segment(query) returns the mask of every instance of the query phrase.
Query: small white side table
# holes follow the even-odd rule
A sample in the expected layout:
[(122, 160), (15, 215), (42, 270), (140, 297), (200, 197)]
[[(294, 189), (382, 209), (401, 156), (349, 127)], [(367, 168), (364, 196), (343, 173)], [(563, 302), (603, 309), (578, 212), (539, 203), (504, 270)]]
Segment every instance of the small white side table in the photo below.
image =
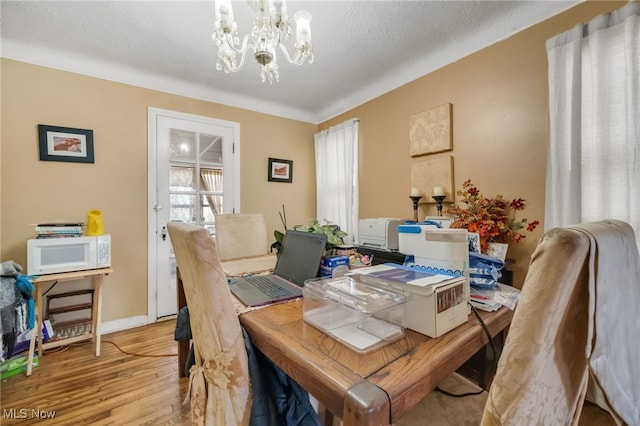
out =
[[(100, 340), (102, 288), (102, 278), (112, 272), (113, 268), (102, 268), (80, 271), (42, 275), (31, 281), (35, 288), (36, 294), (35, 306), (36, 316), (36, 324), (38, 344), (38, 356), (42, 357), (44, 350), (80, 341), (91, 339), (95, 346), (96, 356), (100, 356)], [(62, 339), (58, 339), (44, 343), (42, 330), (43, 320), (43, 300), (44, 286), (49, 288), (57, 283), (62, 283), (82, 279), (88, 277), (92, 277), (94, 291), (92, 303), (92, 313), (91, 332), (86, 334)], [(32, 370), (33, 358), (35, 350), (36, 333), (32, 332), (31, 334), (27, 370), (27, 376), (31, 376)]]

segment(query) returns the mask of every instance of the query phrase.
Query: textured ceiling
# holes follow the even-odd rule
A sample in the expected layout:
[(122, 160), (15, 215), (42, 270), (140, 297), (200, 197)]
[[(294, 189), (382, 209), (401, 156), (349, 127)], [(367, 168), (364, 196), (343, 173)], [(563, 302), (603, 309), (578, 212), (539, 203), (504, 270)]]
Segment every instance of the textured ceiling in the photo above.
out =
[[(582, 1), (287, 1), (290, 16), (302, 9), (310, 11), (315, 61), (312, 65), (292, 66), (279, 55), (280, 82), (262, 83), (258, 64), (249, 56), (241, 72), (230, 74), (215, 70), (216, 51), (211, 36), (214, 18), (213, 1), (2, 1), (0, 5), (1, 25), (1, 53), (4, 57), (286, 117), (315, 123), (323, 121), (502, 39), (573, 6)], [(234, 1), (234, 11), (241, 36), (248, 32), (254, 13), (245, 2)]]

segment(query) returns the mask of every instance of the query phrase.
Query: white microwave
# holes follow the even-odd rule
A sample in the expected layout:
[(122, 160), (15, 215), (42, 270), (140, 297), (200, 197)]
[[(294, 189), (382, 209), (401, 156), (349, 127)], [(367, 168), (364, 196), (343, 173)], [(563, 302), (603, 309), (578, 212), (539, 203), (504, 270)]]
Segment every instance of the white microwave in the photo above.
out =
[(109, 234), (98, 236), (88, 236), (64, 238), (51, 238), (31, 239), (27, 241), (27, 274), (32, 275), (41, 275), (65, 272), (111, 267), (111, 238)]

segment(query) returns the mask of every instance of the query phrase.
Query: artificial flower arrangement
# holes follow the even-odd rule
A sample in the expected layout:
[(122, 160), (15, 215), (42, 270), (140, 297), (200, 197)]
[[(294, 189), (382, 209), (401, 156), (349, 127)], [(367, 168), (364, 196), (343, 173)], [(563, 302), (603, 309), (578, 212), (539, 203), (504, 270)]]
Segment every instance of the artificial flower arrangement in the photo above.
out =
[(529, 232), (533, 231), (539, 224), (539, 220), (515, 219), (516, 212), (524, 210), (525, 206), (525, 200), (521, 198), (512, 199), (509, 203), (501, 194), (491, 198), (485, 197), (472, 183), (469, 178), (462, 185), (462, 189), (455, 192), (460, 197), (460, 201), (465, 204), (465, 209), (456, 204), (446, 211), (455, 217), (450, 228), (462, 228), (478, 234), (480, 238), (481, 252), (486, 253), (488, 242), (503, 243), (508, 243), (512, 241), (516, 243), (527, 237), (520, 231), (525, 230)]

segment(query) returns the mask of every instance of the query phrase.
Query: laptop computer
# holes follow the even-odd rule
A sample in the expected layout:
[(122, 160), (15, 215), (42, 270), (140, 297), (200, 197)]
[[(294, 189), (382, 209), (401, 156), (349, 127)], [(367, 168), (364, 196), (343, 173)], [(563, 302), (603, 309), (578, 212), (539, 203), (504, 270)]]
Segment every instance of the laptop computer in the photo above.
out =
[(230, 291), (247, 306), (261, 306), (292, 299), (302, 296), (302, 289), (306, 280), (317, 276), (322, 256), (325, 250), (326, 242), (326, 235), (322, 234), (291, 230), (287, 230), (272, 274), (241, 277), (230, 280)]

